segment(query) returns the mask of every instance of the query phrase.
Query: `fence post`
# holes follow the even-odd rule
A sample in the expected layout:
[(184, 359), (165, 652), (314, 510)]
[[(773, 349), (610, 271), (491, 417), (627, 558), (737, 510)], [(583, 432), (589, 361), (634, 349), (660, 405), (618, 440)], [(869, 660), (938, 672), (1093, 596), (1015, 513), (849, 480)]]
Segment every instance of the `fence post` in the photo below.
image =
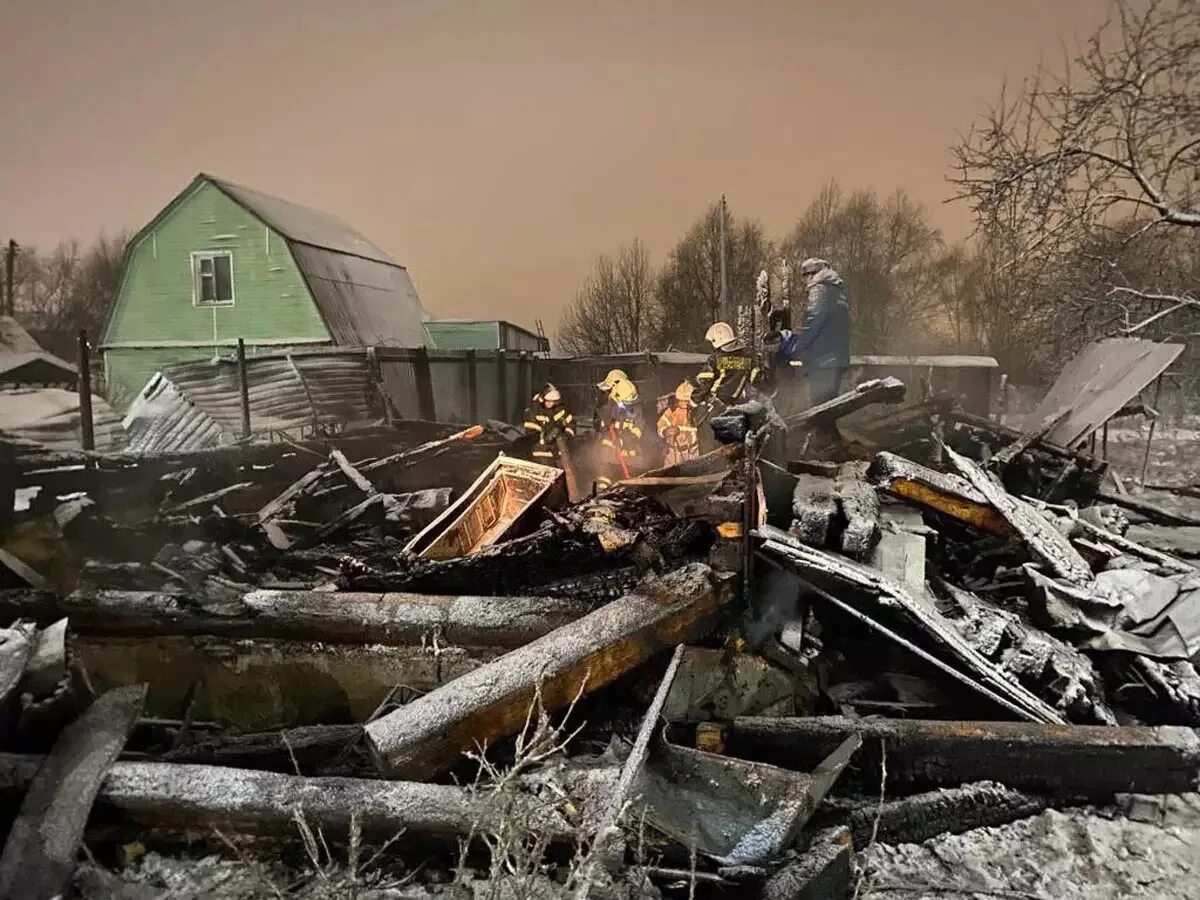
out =
[(498, 404), (499, 410), (497, 418), (501, 421), (511, 424), (511, 409), (509, 404), (508, 389), (507, 355), (505, 349), (499, 349), (496, 356)]
[(518, 379), (518, 398), (523, 403), (527, 403), (532, 393), (531, 381), (532, 373), (529, 367), (527, 351), (520, 351), (517, 365)]
[(251, 438), (251, 421), (248, 384), (248, 376), (244, 340), (239, 337), (237, 343), (237, 359), (239, 382), (241, 413), (241, 430), (242, 440), (248, 442)]
[(468, 424), (477, 424), (479, 420), (477, 371), (476, 351), (472, 349), (466, 350), (467, 368), (468, 412)]
[(86, 330), (80, 330), (78, 340), (78, 389), (82, 446), (84, 450), (91, 451), (95, 449), (90, 367), (90, 350)]
[(413, 361), (417, 392), (419, 418), (424, 421), (436, 422), (436, 409), (433, 388), (430, 362), (427, 348), (421, 347), (415, 349)]

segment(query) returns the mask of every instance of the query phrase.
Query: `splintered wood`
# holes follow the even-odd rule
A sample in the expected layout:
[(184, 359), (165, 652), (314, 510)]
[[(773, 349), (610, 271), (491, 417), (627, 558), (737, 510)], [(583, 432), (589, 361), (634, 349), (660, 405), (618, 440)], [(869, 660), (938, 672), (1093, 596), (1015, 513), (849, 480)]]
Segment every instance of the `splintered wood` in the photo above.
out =
[(734, 575), (716, 573), (704, 564), (692, 563), (659, 579), (652, 579), (625, 596), (410, 702), (366, 727), (367, 742), (381, 773), (393, 778), (427, 779), (453, 766), (464, 751), (520, 730), (537, 698), (549, 712), (564, 708), (577, 696), (597, 690), (660, 651), (705, 633), (723, 606), (733, 598)]

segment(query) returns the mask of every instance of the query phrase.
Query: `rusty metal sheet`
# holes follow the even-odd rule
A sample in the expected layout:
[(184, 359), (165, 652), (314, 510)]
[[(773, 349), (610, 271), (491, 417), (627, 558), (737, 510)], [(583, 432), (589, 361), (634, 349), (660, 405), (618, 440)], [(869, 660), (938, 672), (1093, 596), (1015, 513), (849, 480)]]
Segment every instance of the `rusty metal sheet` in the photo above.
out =
[(1034, 429), (1064, 408), (1070, 412), (1044, 435), (1047, 441), (1069, 448), (1079, 445), (1164, 372), (1185, 348), (1180, 344), (1164, 344), (1132, 338), (1114, 338), (1093, 342), (1069, 361), (1041, 403), (1023, 422), (1023, 430)]

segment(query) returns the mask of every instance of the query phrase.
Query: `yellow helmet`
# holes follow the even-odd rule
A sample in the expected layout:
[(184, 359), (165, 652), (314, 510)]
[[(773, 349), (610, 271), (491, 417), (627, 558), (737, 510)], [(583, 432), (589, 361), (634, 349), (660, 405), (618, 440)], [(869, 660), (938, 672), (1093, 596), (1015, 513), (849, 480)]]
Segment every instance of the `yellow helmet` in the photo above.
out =
[(612, 369), (608, 373), (603, 380), (596, 386), (604, 391), (611, 391), (614, 385), (623, 381), (630, 381), (628, 376), (622, 369)]
[(626, 404), (638, 401), (638, 392), (636, 386), (633, 382), (626, 380), (615, 382), (611, 389), (611, 397), (616, 403)]
[(705, 334), (705, 340), (712, 344), (714, 348), (719, 350), (736, 341), (736, 334), (731, 326), (725, 322), (717, 322), (712, 325)]
[(676, 389), (674, 393), (676, 401), (682, 404), (690, 403), (694, 393), (694, 385), (689, 381), (684, 380)]

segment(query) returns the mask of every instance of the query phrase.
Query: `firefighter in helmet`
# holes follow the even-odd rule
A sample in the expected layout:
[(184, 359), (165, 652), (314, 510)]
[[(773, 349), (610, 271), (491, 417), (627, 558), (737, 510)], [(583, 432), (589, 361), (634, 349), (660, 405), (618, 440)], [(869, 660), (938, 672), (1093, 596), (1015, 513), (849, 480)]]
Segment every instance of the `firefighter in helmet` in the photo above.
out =
[(531, 406), (525, 411), (524, 426), (526, 433), (535, 437), (535, 441), (532, 456), (540, 461), (557, 464), (559, 457), (558, 439), (569, 439), (575, 437), (575, 422), (574, 417), (563, 401), (561, 394), (553, 384), (547, 383), (532, 397)]
[(690, 381), (684, 381), (677, 387), (666, 408), (657, 421), (657, 432), (663, 442), (664, 454), (664, 465), (672, 466), (688, 460), (697, 458), (700, 454), (699, 432), (692, 413), (692, 400), (694, 388)]
[(593, 426), (597, 432), (606, 432), (613, 413), (612, 390), (617, 383), (630, 381), (629, 377), (623, 370), (614, 368), (608, 372), (602, 381), (596, 385), (596, 396)]
[(602, 470), (607, 474), (598, 479), (601, 486), (606, 486), (615, 480), (629, 477), (640, 470), (644, 454), (644, 417), (636, 385), (632, 381), (624, 380), (615, 383), (610, 392), (610, 404), (611, 416), (605, 430), (601, 432), (602, 456)]
[(696, 376), (697, 388), (693, 398), (696, 402), (705, 402), (715, 399), (726, 405), (732, 405), (748, 399), (753, 385), (760, 381), (763, 373), (754, 353), (738, 338), (733, 328), (727, 322), (716, 322), (708, 330), (705, 337), (715, 352), (709, 357), (705, 369)]

